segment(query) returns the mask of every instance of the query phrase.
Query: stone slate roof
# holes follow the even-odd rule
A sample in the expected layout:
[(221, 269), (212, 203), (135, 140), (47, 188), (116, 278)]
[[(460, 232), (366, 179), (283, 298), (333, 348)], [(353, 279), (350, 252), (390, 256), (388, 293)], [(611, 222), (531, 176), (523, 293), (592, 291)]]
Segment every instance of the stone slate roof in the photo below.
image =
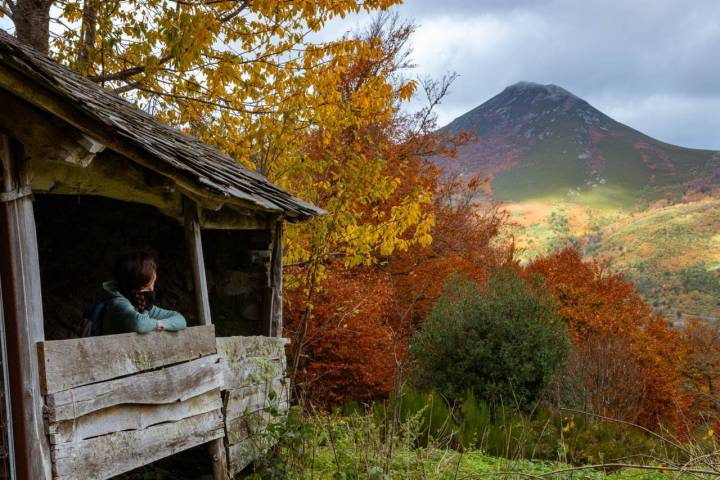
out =
[(162, 123), (119, 96), (105, 90), (93, 82), (77, 74), (29, 46), (23, 44), (12, 36), (0, 30), (0, 62), (27, 77), (28, 81), (40, 85), (75, 105), (77, 110), (99, 125), (104, 132), (111, 132), (125, 140), (148, 156), (149, 160), (165, 163), (185, 178), (189, 178), (211, 194), (238, 199), (251, 203), (264, 210), (284, 213), (289, 217), (301, 219), (326, 213), (321, 209), (293, 196), (271, 183), (263, 176), (242, 166), (224, 153), (192, 137)]

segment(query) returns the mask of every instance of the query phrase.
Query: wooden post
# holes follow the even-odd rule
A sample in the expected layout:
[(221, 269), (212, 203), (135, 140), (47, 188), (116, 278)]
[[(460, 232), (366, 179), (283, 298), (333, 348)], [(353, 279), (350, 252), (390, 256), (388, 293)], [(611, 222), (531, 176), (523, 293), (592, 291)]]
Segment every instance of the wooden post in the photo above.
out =
[(0, 187), (0, 280), (3, 286), (2, 299), (8, 345), (8, 357), (11, 364), (10, 375), (11, 395), (17, 478), (39, 480), (51, 478), (51, 462), (42, 413), (42, 398), (38, 362), (37, 343), (44, 340), (44, 332), (38, 249), (32, 199), (21, 147), (7, 135), (0, 134), (0, 161), (2, 180)]
[(7, 349), (8, 346), (5, 329), (5, 322), (3, 310), (2, 295), (2, 286), (0, 281), (0, 350), (2, 366), (2, 399), (3, 417), (6, 423), (3, 442), (7, 445), (8, 467), (9, 480), (17, 478), (16, 474), (12, 418), (12, 405), (10, 397), (10, 386)]
[(283, 283), (283, 273), (282, 269), (283, 255), (283, 220), (281, 216), (276, 222), (274, 231), (272, 252), (271, 259), (270, 284), (272, 288), (272, 307), (270, 325), (270, 336), (278, 337), (282, 337), (283, 333), (283, 307), (282, 303)]
[(198, 218), (198, 214), (197, 205), (192, 200), (185, 198), (184, 205), (185, 231), (192, 272), (199, 324), (203, 325), (207, 325), (212, 323), (210, 311), (209, 299), (202, 246), (201, 230)]
[[(185, 231), (193, 276), (198, 318), (200, 325), (206, 325), (212, 324), (202, 245), (201, 227), (198, 218), (198, 208), (195, 202), (185, 197), (184, 202), (184, 209)], [(208, 447), (213, 467), (214, 480), (225, 480), (229, 478), (227, 463), (227, 453), (225, 449), (223, 437), (209, 442)]]

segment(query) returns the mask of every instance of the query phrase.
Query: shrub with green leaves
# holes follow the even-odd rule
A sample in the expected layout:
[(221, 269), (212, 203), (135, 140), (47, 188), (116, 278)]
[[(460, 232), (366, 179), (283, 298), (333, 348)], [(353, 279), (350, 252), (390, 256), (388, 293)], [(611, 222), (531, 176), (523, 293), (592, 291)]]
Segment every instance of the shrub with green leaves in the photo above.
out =
[(543, 288), (532, 288), (513, 271), (503, 271), (494, 274), (482, 291), (473, 282), (456, 277), (450, 281), (422, 327), (411, 339), (409, 357), (413, 362), (412, 377), (416, 387), (423, 389), (434, 389), (451, 400), (461, 400), (469, 389), (473, 391), (478, 399), (494, 405), (504, 404), (526, 408), (537, 400), (551, 376), (567, 355), (570, 345), (566, 327), (557, 314), (549, 296), (538, 292)]

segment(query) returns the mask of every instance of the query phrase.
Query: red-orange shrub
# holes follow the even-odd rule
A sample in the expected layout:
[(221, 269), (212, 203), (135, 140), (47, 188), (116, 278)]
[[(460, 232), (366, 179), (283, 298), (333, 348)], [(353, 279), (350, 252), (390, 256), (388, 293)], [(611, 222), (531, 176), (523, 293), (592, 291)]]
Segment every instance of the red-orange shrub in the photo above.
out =
[[(338, 405), (350, 400), (368, 401), (387, 396), (394, 386), (398, 360), (404, 356), (406, 345), (405, 331), (398, 318), (393, 285), (389, 277), (378, 269), (364, 268), (348, 269), (338, 266), (330, 269), (322, 290), (315, 297), (306, 332), (299, 368), (295, 376), (296, 385), (303, 397), (316, 405)], [(286, 333), (292, 338), (298, 338), (297, 328), (302, 325), (301, 318), (304, 313), (304, 299), (300, 290), (288, 292), (289, 308), (285, 309)]]
[[(556, 253), (532, 262), (526, 269), (526, 275), (540, 274), (544, 279), (558, 304), (559, 313), (567, 323), (571, 337), (579, 352), (593, 350), (589, 344), (610, 341), (613, 345), (623, 344), (641, 372), (642, 388), (643, 400), (637, 407), (631, 402), (621, 402), (616, 405), (625, 405), (635, 411), (609, 412), (624, 418), (634, 418), (642, 425), (653, 427), (662, 422), (671, 423), (676, 427), (686, 426), (688, 420), (689, 397), (684, 393), (681, 369), (685, 352), (680, 334), (670, 328), (666, 320), (656, 315), (648, 304), (644, 302), (635, 286), (619, 274), (608, 272), (600, 262), (584, 260), (575, 248), (567, 248)], [(605, 378), (605, 381), (615, 381), (615, 385), (605, 386), (619, 391), (634, 380), (615, 376)], [(594, 405), (596, 413), (603, 413), (603, 404)], [(606, 358), (595, 354), (595, 362), (606, 362)], [(585, 378), (586, 387), (593, 388), (592, 378)], [(596, 365), (593, 370), (600, 371), (602, 366)], [(593, 392), (600, 398), (600, 392)]]

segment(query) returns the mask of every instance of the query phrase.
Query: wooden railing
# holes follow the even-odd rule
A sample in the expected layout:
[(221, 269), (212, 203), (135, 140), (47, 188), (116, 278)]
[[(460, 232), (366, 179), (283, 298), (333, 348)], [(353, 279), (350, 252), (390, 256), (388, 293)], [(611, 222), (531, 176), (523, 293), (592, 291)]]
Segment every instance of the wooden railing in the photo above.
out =
[(222, 371), (216, 351), (214, 326), (191, 327), (181, 332), (156, 332), (140, 335), (134, 333), (38, 343), (41, 383), (45, 399), (45, 410), (53, 467), (53, 477), (57, 479), (105, 479), (225, 435), (221, 401)]
[(272, 422), (277, 421), (288, 410), (288, 391), (289, 381), (285, 378), (286, 366), (285, 347), (290, 340), (283, 338), (259, 337), (230, 337), (217, 339), (218, 352), (223, 370), (223, 396), (226, 432), (225, 442), (227, 447), (228, 466), (230, 474), (236, 474), (257, 458), (271, 446), (274, 439), (267, 431), (267, 426)]
[(136, 333), (57, 341), (47, 341), (38, 343), (41, 383), (45, 404), (46, 429), (51, 446), (54, 479), (106, 479), (200, 444), (224, 437), (229, 473), (236, 474), (271, 446), (273, 437), (267, 433), (267, 426), (288, 408), (288, 383), (285, 378), (286, 363), (284, 349), (288, 339), (264, 337), (241, 337), (215, 338), (213, 325), (188, 328), (180, 332), (154, 332), (140, 335)]

